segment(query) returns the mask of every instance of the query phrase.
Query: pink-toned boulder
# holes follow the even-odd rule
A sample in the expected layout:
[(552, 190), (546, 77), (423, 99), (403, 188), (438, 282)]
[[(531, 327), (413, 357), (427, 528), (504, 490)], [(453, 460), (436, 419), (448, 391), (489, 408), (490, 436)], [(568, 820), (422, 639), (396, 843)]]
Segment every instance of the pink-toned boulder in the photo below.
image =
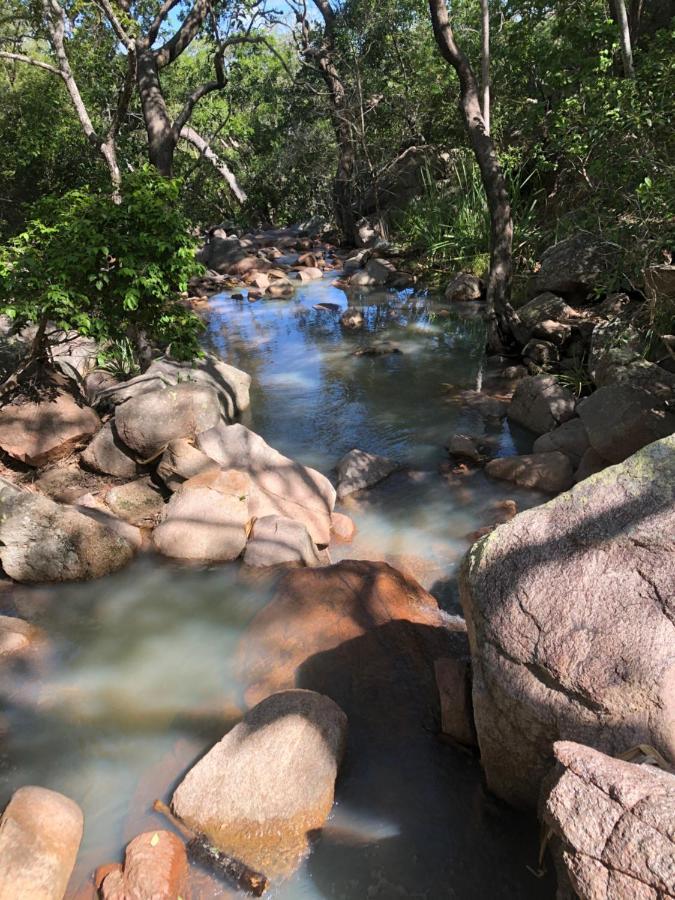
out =
[(265, 567), (291, 563), (309, 566), (328, 564), (330, 560), (326, 551), (318, 551), (303, 523), (281, 516), (271, 515), (256, 519), (252, 527), (243, 558), (244, 564), (255, 567)]
[(83, 452), (81, 458), (83, 463), (93, 471), (121, 478), (134, 478), (138, 473), (140, 469), (131, 451), (123, 443), (120, 439), (113, 421), (111, 420), (100, 429)]
[(670, 764), (675, 763), (675, 536), (675, 435), (649, 445), (623, 463), (597, 473), (546, 504), (521, 513), (471, 547), (460, 574), (460, 594), (471, 642), (474, 713), (482, 760), (489, 788), (512, 805), (535, 806), (541, 780), (550, 767), (555, 740), (579, 741), (613, 755), (640, 744), (653, 745)]
[(227, 426), (222, 423), (216, 427), (199, 435), (196, 441), (198, 448), (225, 469), (236, 469), (248, 475), (255, 489), (250, 495), (249, 510), (251, 516), (260, 517), (277, 514), (302, 522), (317, 545), (327, 545), (330, 540), (331, 517), (336, 497), (335, 490), (325, 476), (286, 457), (268, 445), (261, 437), (240, 424)]
[(124, 867), (112, 866), (110, 872), (102, 879), (99, 891), (102, 900), (176, 900), (187, 897), (189, 867), (184, 843), (176, 834), (164, 830), (143, 833), (134, 838), (126, 848)]
[(64, 457), (85, 443), (100, 427), (101, 423), (97, 414), (89, 407), (80, 405), (69, 393), (59, 392), (54, 398), (39, 402), (11, 403), (0, 410), (0, 449), (12, 457), (31, 466), (40, 467), (51, 461)]
[(186, 439), (178, 439), (169, 443), (157, 467), (157, 474), (169, 490), (174, 491), (189, 479), (205, 471), (219, 469), (216, 463)]
[(76, 803), (63, 795), (41, 787), (27, 786), (19, 789), (13, 795), (0, 820), (0, 900), (63, 900), (75, 862), (83, 831), (83, 814)]
[(292, 690), (274, 694), (260, 703), (191, 769), (177, 788), (172, 799), (173, 810), (190, 828), (207, 836), (215, 846), (268, 876), (290, 874), (308, 853), (310, 834), (322, 827), (333, 805), (335, 782), (346, 744), (347, 718), (338, 705), (327, 697), (312, 691)]
[(541, 801), (541, 817), (553, 840), (553, 851), (558, 863), (559, 896), (573, 895), (583, 900), (664, 900), (675, 897), (675, 775), (653, 766), (619, 760), (577, 743), (559, 742), (554, 745), (556, 770), (544, 785)]
[(574, 468), (569, 456), (559, 451), (552, 451), (519, 456), (502, 457), (489, 461), (484, 470), (491, 477), (512, 482), (523, 487), (527, 487), (551, 493), (558, 493), (571, 487), (574, 482)]
[(339, 543), (351, 543), (356, 533), (356, 526), (352, 518), (346, 514), (333, 511), (331, 519), (331, 531), (333, 539)]

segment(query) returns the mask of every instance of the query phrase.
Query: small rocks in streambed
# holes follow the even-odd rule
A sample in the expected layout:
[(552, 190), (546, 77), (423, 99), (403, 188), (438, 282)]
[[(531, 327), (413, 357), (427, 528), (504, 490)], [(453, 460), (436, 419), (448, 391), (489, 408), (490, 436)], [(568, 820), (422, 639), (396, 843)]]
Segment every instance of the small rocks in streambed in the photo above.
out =
[(164, 499), (161, 493), (148, 477), (142, 478), (111, 488), (105, 493), (103, 498), (105, 503), (115, 516), (131, 524), (138, 527), (150, 527), (155, 525), (164, 508)]
[(247, 525), (250, 519), (249, 504), (251, 481), (245, 473), (233, 470), (219, 471), (213, 472), (209, 471), (193, 477), (180, 486), (165, 506), (160, 523), (154, 530), (152, 537), (154, 545), (159, 552), (171, 558), (204, 563), (229, 561), (238, 558), (244, 549), (247, 538)]
[(460, 273), (447, 285), (444, 296), (446, 301), (451, 302), (456, 302), (477, 301), (483, 298), (484, 290), (484, 284), (480, 278), (470, 273)]
[(214, 427), (221, 419), (221, 405), (216, 391), (207, 385), (185, 382), (163, 390), (147, 391), (124, 402), (116, 409), (115, 424), (122, 442), (135, 451), (141, 461), (149, 461), (162, 453), (170, 441), (180, 438), (193, 438), (200, 433)]
[(131, 543), (101, 523), (84, 514), (74, 507), (56, 503), (42, 494), (26, 492), (15, 493), (2, 489), (0, 493), (0, 560), (5, 573), (20, 583), (80, 580), (102, 577), (123, 567), (134, 556), (135, 548)]
[(549, 341), (533, 338), (525, 346), (522, 353), (523, 359), (529, 367), (535, 372), (543, 368), (547, 368), (559, 360), (559, 352), (557, 346)]
[(256, 519), (251, 530), (244, 554), (243, 560), (246, 565), (257, 567), (266, 567), (289, 563), (297, 563), (307, 566), (329, 565), (330, 559), (326, 551), (320, 552), (312, 540), (304, 524), (286, 517), (271, 515)]
[(38, 786), (24, 786), (15, 791), (0, 820), (0, 900), (63, 900), (76, 859), (83, 833), (83, 814), (76, 803), (62, 794)]
[(81, 458), (84, 465), (96, 472), (122, 478), (134, 478), (141, 469), (130, 450), (125, 445), (118, 435), (114, 420), (110, 420), (100, 429), (82, 453)]
[(218, 469), (218, 465), (204, 453), (186, 439), (178, 439), (169, 443), (161, 458), (156, 473), (169, 490), (175, 491), (187, 480), (203, 472)]
[(315, 304), (313, 308), (318, 311), (333, 312), (339, 312), (342, 308), (340, 304), (327, 302), (320, 302), (322, 303)]
[(323, 278), (323, 273), (320, 268), (308, 266), (303, 268), (295, 270), (292, 274), (294, 278), (298, 280), (302, 283), (307, 283)]
[(384, 479), (398, 468), (397, 464), (388, 458), (355, 448), (343, 456), (336, 466), (338, 479), (337, 496), (342, 498), (352, 493), (372, 486)]
[(475, 718), (482, 761), (489, 789), (515, 806), (536, 806), (541, 780), (549, 771), (554, 741), (578, 739), (611, 755), (641, 744), (651, 745), (672, 765), (675, 761), (675, 737), (672, 726), (675, 713), (673, 634), (675, 566), (675, 436), (651, 444), (624, 462), (606, 470), (543, 505), (523, 512), (470, 549), (460, 574), (460, 595), (471, 643)]
[(362, 312), (355, 307), (348, 307), (343, 313), (340, 318), (340, 324), (344, 327), (350, 329), (357, 329), (363, 327), (364, 319)]
[(102, 425), (94, 409), (80, 404), (69, 393), (58, 391), (54, 397), (38, 402), (10, 403), (0, 410), (0, 449), (13, 458), (30, 466), (39, 467), (68, 455), (88, 440)]
[(553, 748), (557, 765), (553, 774), (544, 786), (540, 803), (542, 824), (550, 831), (559, 879), (558, 896), (574, 895), (582, 900), (658, 900), (675, 896), (675, 776), (652, 765), (641, 765), (613, 758), (579, 743), (560, 741)]
[(470, 662), (468, 658), (450, 657), (442, 657), (434, 661), (434, 670), (439, 693), (441, 714), (441, 732), (464, 746), (477, 747), (477, 742), (473, 714), (471, 695)]
[[(508, 405), (507, 401), (499, 397), (492, 396), (481, 391), (470, 389), (457, 392), (452, 399), (460, 405), (476, 411), (485, 418), (489, 420), (498, 420), (504, 417), (507, 411)], [(453, 386), (443, 386), (454, 392)]]
[(381, 356), (393, 354), (400, 354), (403, 352), (397, 343), (387, 340), (381, 340), (357, 349), (352, 355), (359, 357), (364, 356)]
[(491, 477), (512, 482), (518, 485), (551, 493), (559, 493), (568, 489), (574, 484), (574, 470), (570, 457), (559, 451), (518, 456), (502, 457), (490, 461), (486, 464), (485, 471)]
[(346, 514), (333, 511), (331, 519), (331, 535), (334, 540), (339, 543), (351, 543), (357, 531), (356, 526), (352, 518)]
[(5, 662), (17, 659), (26, 659), (47, 645), (47, 638), (45, 633), (39, 628), (21, 619), (12, 616), (0, 615), (0, 662)]
[(508, 417), (536, 434), (544, 434), (574, 416), (575, 404), (573, 395), (553, 377), (549, 375), (538, 375), (524, 378), (519, 381), (508, 409)]
[(481, 463), (482, 455), (478, 443), (475, 437), (469, 435), (457, 433), (450, 438), (447, 449), (452, 456), (460, 459), (464, 459), (476, 464)]
[(290, 690), (273, 694), (256, 706), (190, 770), (173, 794), (172, 807), (175, 814), (191, 829), (206, 836), (218, 849), (269, 876), (288, 875), (298, 867), (309, 850), (309, 835), (322, 827), (333, 806), (335, 782), (346, 744), (347, 718), (337, 704), (326, 696), (308, 690)]
[[(99, 894), (102, 900), (130, 900), (134, 898), (141, 900), (178, 900), (181, 896), (187, 900), (189, 869), (186, 851), (183, 841), (173, 833), (165, 830), (158, 830), (139, 834), (126, 847), (124, 867), (118, 864), (105, 867), (105, 871), (100, 872)], [(100, 875), (106, 875), (101, 880)]]

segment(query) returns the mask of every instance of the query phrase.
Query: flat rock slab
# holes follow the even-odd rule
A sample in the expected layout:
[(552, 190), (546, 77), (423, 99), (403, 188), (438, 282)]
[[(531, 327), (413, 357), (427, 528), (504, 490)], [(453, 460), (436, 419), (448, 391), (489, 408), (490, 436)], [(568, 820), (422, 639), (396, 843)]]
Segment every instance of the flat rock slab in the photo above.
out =
[(318, 551), (305, 526), (301, 522), (275, 515), (255, 519), (246, 547), (243, 560), (246, 565), (257, 567), (265, 567), (289, 563), (296, 563), (307, 566), (316, 566), (329, 562), (324, 551), (323, 557)]
[(557, 493), (569, 489), (574, 483), (574, 468), (569, 456), (559, 451), (552, 451), (519, 456), (503, 457), (489, 461), (485, 468), (486, 474), (494, 478), (510, 481), (520, 486), (539, 490), (550, 493)]
[(83, 815), (77, 804), (59, 793), (41, 787), (25, 786), (14, 793), (0, 820), (0, 900), (63, 900), (75, 862), (83, 831)]
[(126, 401), (116, 408), (115, 425), (122, 442), (136, 453), (140, 461), (149, 461), (162, 453), (170, 441), (180, 438), (194, 438), (200, 433), (216, 426), (221, 419), (221, 409), (219, 399), (214, 389), (206, 385), (186, 382), (161, 390), (147, 391)]
[(280, 515), (303, 523), (317, 545), (327, 545), (330, 540), (331, 515), (336, 499), (335, 490), (325, 476), (284, 456), (265, 442), (261, 437), (242, 425), (221, 425), (199, 435), (196, 441), (198, 448), (225, 469), (235, 469), (247, 474), (256, 489), (250, 496), (249, 511), (252, 516)]
[(53, 582), (91, 579), (111, 573), (128, 563), (134, 555), (134, 548), (129, 542), (109, 528), (71, 506), (59, 504), (40, 494), (27, 492), (17, 493), (0, 490), (0, 560), (7, 575), (18, 582)]
[(36, 403), (15, 403), (7, 405), (0, 411), (0, 448), (13, 458), (32, 466), (39, 467), (68, 455), (88, 440), (101, 426), (100, 418), (92, 408), (78, 404), (70, 394), (58, 393), (55, 398)]
[(664, 900), (675, 896), (675, 776), (652, 765), (640, 765), (615, 759), (582, 745), (570, 742), (559, 742), (553, 747), (557, 764), (554, 775), (545, 786), (542, 797), (542, 820), (553, 834), (569, 883), (560, 887), (560, 895), (570, 887), (581, 900)]
[(360, 490), (373, 486), (397, 469), (397, 464), (391, 460), (382, 456), (358, 449), (353, 449), (343, 456), (337, 464), (338, 485), (337, 494), (341, 498)]
[(190, 770), (173, 795), (172, 804), (175, 814), (194, 830), (207, 836), (215, 846), (268, 876), (289, 874), (298, 866), (309, 850), (308, 841), (312, 832), (322, 827), (333, 805), (335, 781), (346, 743), (347, 717), (332, 699), (311, 691), (291, 690), (274, 694), (259, 704)]
[(471, 547), (460, 575), (460, 594), (469, 632), (473, 666), (473, 700), (481, 757), (490, 789), (509, 802), (523, 807), (536, 805), (540, 781), (551, 765), (554, 742), (559, 739), (579, 741), (613, 755), (640, 744), (652, 745), (668, 760), (675, 761), (675, 654), (675, 596), (675, 439), (674, 435), (649, 445), (626, 461), (592, 476), (544, 505), (522, 513)]

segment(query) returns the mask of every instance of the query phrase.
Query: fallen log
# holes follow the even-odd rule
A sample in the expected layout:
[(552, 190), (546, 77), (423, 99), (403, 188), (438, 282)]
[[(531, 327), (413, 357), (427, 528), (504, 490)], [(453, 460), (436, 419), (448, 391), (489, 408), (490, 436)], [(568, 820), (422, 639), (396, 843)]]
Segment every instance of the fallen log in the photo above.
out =
[(269, 881), (266, 876), (253, 870), (241, 861), (227, 855), (210, 844), (207, 838), (194, 832), (173, 814), (168, 806), (160, 800), (156, 800), (153, 805), (154, 810), (164, 816), (185, 839), (188, 858), (192, 861), (203, 865), (216, 874), (234, 884), (239, 888), (259, 898), (265, 892), (269, 885)]

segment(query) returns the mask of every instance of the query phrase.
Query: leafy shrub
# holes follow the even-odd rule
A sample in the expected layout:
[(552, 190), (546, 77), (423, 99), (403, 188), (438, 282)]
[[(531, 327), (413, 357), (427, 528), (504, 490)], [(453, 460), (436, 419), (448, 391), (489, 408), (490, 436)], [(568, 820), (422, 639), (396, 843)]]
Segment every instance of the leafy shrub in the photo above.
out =
[(85, 189), (72, 190), (59, 198), (49, 198), (40, 203), (24, 231), (0, 248), (0, 311), (20, 320), (38, 323), (48, 321), (65, 330), (73, 329), (106, 345), (142, 337), (179, 358), (189, 358), (199, 353), (198, 338), (202, 325), (197, 316), (179, 301), (178, 292), (186, 290), (189, 277), (198, 271), (189, 224), (179, 206), (179, 183), (159, 176), (154, 170), (142, 169), (126, 177), (122, 189), (122, 202), (117, 205), (106, 194)]

